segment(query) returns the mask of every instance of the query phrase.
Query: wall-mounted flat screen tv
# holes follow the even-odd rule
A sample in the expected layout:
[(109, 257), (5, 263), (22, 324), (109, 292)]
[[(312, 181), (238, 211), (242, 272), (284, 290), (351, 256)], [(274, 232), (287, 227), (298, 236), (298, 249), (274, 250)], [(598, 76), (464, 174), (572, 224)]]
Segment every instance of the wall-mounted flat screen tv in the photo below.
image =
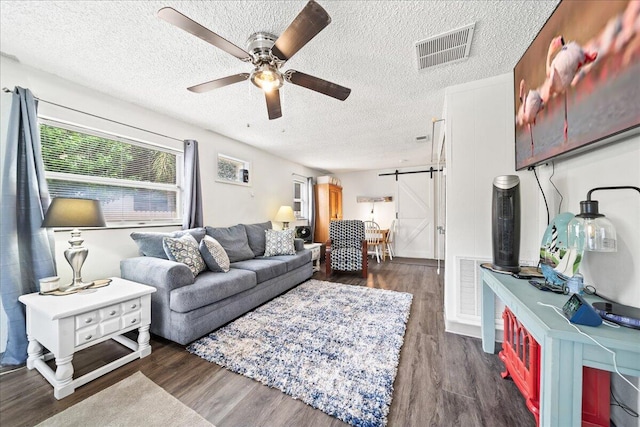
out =
[(555, 157), (572, 154), (640, 132), (640, 1), (628, 0), (579, 1), (562, 0), (514, 68), (515, 134), (516, 171), (536, 165)]

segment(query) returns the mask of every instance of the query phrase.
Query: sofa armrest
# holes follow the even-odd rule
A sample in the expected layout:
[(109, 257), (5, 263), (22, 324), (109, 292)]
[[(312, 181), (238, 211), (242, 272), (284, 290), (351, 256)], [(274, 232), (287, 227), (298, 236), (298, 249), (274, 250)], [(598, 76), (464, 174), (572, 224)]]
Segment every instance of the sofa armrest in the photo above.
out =
[(299, 251), (304, 250), (304, 240), (300, 238), (294, 238), (294, 247), (296, 252)]
[(184, 264), (173, 261), (147, 256), (142, 256), (121, 260), (120, 265), (121, 277), (130, 280), (140, 283), (153, 286), (162, 291), (169, 292), (174, 289), (194, 283), (194, 276), (188, 267)]
[(158, 291), (151, 294), (151, 309), (152, 315), (150, 332), (159, 335), (170, 340), (174, 340), (171, 319), (170, 300), (172, 290), (194, 283), (194, 276), (186, 265), (173, 261), (147, 256), (125, 259), (120, 262), (121, 277), (130, 280), (155, 287)]

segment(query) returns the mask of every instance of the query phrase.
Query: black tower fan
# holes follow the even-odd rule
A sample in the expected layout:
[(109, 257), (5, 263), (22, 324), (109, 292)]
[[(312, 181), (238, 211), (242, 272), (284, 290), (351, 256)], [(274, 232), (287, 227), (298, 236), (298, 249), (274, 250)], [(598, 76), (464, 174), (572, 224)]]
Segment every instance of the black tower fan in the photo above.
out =
[(516, 273), (520, 271), (519, 262), (520, 234), (520, 200), (519, 177), (514, 175), (504, 175), (495, 178), (493, 184), (492, 217), (493, 268), (499, 270)]

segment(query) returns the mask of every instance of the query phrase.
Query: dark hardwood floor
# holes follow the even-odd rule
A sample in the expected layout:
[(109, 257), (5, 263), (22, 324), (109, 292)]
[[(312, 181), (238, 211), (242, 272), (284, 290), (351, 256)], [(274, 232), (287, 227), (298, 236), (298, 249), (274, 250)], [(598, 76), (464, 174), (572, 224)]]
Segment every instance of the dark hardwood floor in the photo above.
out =
[[(395, 290), (412, 293), (414, 297), (395, 383), (393, 400), (388, 418), (388, 426), (535, 426), (535, 422), (514, 383), (499, 376), (504, 367), (497, 356), (483, 353), (480, 340), (444, 332), (443, 305), (443, 276), (437, 276), (435, 268), (427, 263), (414, 264), (409, 259), (377, 264), (371, 260), (368, 278), (364, 279), (357, 273), (336, 273), (327, 278), (322, 271), (314, 274), (314, 278), (362, 286)], [(215, 365), (187, 352), (183, 346), (152, 336), (152, 355), (128, 364), (77, 389), (71, 396), (59, 401), (53, 397), (52, 388), (38, 372), (23, 369), (0, 376), (0, 422), (2, 426), (32, 426), (139, 371), (218, 427), (259, 426), (346, 426), (346, 424), (276, 390)], [(120, 344), (110, 341), (86, 349), (74, 356), (75, 378), (126, 353)]]

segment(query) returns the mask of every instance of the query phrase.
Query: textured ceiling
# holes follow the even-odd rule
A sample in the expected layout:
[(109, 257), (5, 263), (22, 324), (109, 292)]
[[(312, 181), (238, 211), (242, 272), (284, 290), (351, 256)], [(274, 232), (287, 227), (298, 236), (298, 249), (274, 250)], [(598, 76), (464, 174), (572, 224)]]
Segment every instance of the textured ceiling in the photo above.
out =
[[(431, 156), (431, 143), (417, 142), (415, 137), (431, 134), (431, 118), (442, 116), (445, 87), (509, 72), (556, 6), (557, 1), (319, 1), (333, 21), (284, 65), (283, 69), (295, 69), (353, 89), (350, 96), (344, 103), (287, 82), (281, 91), (283, 118), (268, 121), (263, 93), (247, 81), (198, 95), (185, 90), (188, 86), (251, 70), (251, 66), (156, 17), (159, 8), (169, 5), (242, 48), (249, 35), (259, 30), (280, 34), (303, 8), (307, 1), (161, 1), (4, 1), (0, 2), (0, 51), (27, 65), (47, 71), (77, 83), (216, 132), (313, 168), (335, 172), (353, 170), (392, 168), (427, 164)], [(468, 60), (417, 72), (414, 42), (475, 22), (476, 28)], [(174, 135), (185, 139), (190, 135)]]

